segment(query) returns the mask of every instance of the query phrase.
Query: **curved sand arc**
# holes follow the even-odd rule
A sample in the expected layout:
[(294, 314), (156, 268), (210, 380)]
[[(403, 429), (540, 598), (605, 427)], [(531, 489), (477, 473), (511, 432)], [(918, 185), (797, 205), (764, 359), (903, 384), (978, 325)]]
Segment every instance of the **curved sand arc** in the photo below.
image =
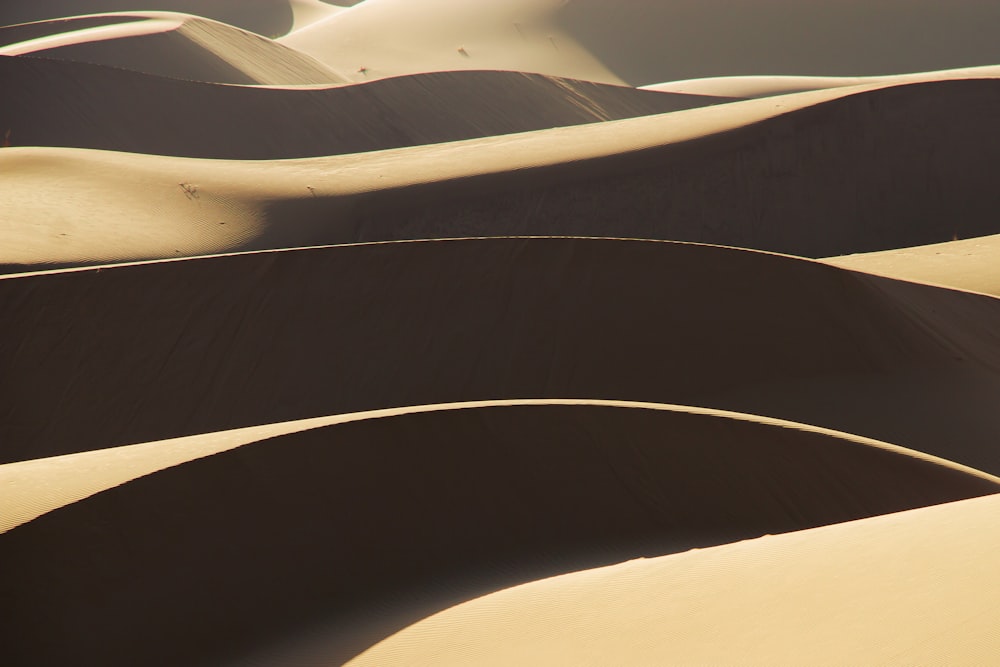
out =
[(998, 232), (998, 193), (991, 179), (993, 165), (1000, 161), (1000, 143), (985, 141), (1000, 110), (1000, 80), (968, 80), (879, 87), (845, 88), (720, 105), (663, 115), (364, 154), (273, 162), (209, 161), (68, 149), (14, 148), (0, 150), (0, 167), (6, 172), (0, 197), (6, 215), (0, 226), (0, 260), (10, 271), (45, 264), (58, 266), (294, 246), (410, 238), (527, 235), (569, 235), (659, 238), (740, 246), (817, 257), (917, 245)]
[[(996, 521), (1000, 496), (979, 498), (656, 559), (635, 561), (529, 584), (457, 606), (403, 630), (349, 663), (353, 667), (390, 664), (491, 665), (563, 663), (578, 665), (635, 664), (684, 664), (797, 665), (806, 656), (815, 665), (876, 664), (882, 665), (989, 664), (1000, 650), (1000, 638), (995, 631), (1000, 585), (994, 561), (1000, 542)], [(312, 647), (313, 655), (322, 656), (322, 644)]]
[[(78, 17), (79, 29), (71, 19), (45, 22), (37, 26), (29, 24), (5, 29), (10, 34), (36, 33), (42, 36), (0, 47), (0, 56), (30, 56), (103, 65), (178, 79), (231, 84), (320, 84), (343, 83), (345, 78), (312, 58), (259, 35), (225, 24), (196, 16), (167, 12), (126, 13)], [(117, 95), (141, 95), (141, 91), (118, 88)], [(86, 91), (87, 83), (85, 79), (76, 83)], [(4, 38), (4, 29), (0, 29), (0, 39)], [(90, 25), (102, 20), (104, 25)], [(69, 32), (57, 32), (68, 27)]]
[(523, 399), (517, 400), (471, 402), (400, 408), (337, 415), (202, 434), (162, 441), (117, 447), (0, 465), (0, 486), (5, 487), (4, 511), (0, 518), (0, 534), (51, 511), (138, 478), (177, 465), (263, 440), (342, 423), (426, 412), (494, 407), (539, 405), (592, 406), (672, 411), (759, 423), (763, 425), (802, 431), (881, 449), (924, 460), (992, 482), (1000, 483), (998, 478), (942, 459), (874, 440), (808, 425), (751, 415), (693, 407), (621, 401), (570, 399)]
[(641, 85), (664, 81), (739, 74), (838, 75), (879, 75), (1000, 63), (1000, 48), (985, 27), (1000, 21), (1000, 8), (985, 0), (972, 0), (943, 8), (938, 0), (879, 0), (819, 5), (791, 0), (735, 4), (726, 0), (656, 0), (621, 2), (610, 0), (514, 0), (472, 4), (458, 0), (369, 0), (282, 39), (284, 43), (362, 78), (435, 70), (476, 69), (513, 69), (606, 82)]
[(188, 157), (247, 160), (309, 157), (367, 152), (414, 145), (438, 143), (664, 113), (720, 103), (718, 98), (654, 92), (512, 72), (460, 72), (416, 75), (349, 86), (326, 88), (268, 88), (216, 85), (168, 79), (100, 66), (23, 57), (0, 59), (0, 83), (20, 92), (0, 108), (0, 128), (10, 128), (12, 145), (73, 147)]
[(974, 398), (998, 391), (1000, 352), (992, 332), (1000, 329), (1000, 303), (989, 297), (888, 280), (799, 259), (717, 247), (662, 242), (556, 238), (500, 238), (374, 244), (279, 251), (10, 276), (0, 280), (0, 363), (5, 370), (2, 400), (10, 417), (0, 422), (4, 461), (14, 461), (325, 415), (413, 405), (497, 399), (588, 397), (701, 406), (776, 417), (876, 438), (994, 473), (1000, 472), (995, 443), (1000, 428), (992, 404)]
[(339, 424), (257, 442), (155, 473), (57, 510), (0, 536), (6, 564), (0, 584), (20, 614), (0, 631), (7, 655), (31, 657), (35, 664), (64, 664), (69, 657), (95, 664), (188, 664), (234, 656), (317, 622), (365, 618), (373, 610), (381, 620), (336, 638), (338, 653), (325, 659), (335, 663), (367, 648), (366, 643), (399, 629), (384, 620), (387, 615), (424, 613), (442, 592), (465, 598), (538, 577), (625, 560), (837, 522), (997, 492), (999, 482), (889, 448), (820, 433), (714, 414), (590, 405), (509, 405), (403, 414)]
[(29, 3), (4, 3), (0, 8), (0, 25), (35, 24), (59, 21), (76, 21), (82, 9), (91, 14), (136, 13), (161, 12), (165, 11), (192, 15), (223, 23), (262, 35), (272, 37), (285, 34), (295, 26), (297, 10), (292, 5), (310, 5), (309, 0), (89, 0), (83, 5), (77, 0), (34, 0)]

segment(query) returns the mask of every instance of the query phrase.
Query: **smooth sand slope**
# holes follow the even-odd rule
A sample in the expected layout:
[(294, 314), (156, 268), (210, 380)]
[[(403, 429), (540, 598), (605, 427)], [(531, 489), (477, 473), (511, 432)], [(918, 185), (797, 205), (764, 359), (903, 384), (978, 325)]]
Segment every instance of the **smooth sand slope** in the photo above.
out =
[(787, 76), (789, 75), (715, 77), (668, 82), (643, 86), (642, 89), (669, 92), (727, 97), (754, 98), (850, 86), (873, 84), (888, 84), (895, 85), (949, 79), (997, 77), (1000, 73), (1000, 65), (983, 66), (888, 76), (849, 77)]
[(675, 239), (755, 248), (815, 257), (898, 248), (995, 233), (999, 230), (1000, 191), (994, 186), (993, 169), (1000, 160), (1000, 142), (989, 141), (1000, 106), (1000, 80), (987, 79), (834, 89), (720, 105), (648, 117), (357, 155), (274, 162), (207, 161), (68, 149), (0, 148), (0, 167), (6, 174), (0, 189), (0, 261), (8, 270), (278, 247), (409, 238), (526, 235), (577, 235)]
[(505, 134), (670, 112), (727, 101), (712, 97), (654, 92), (512, 72), (459, 72), (415, 75), (350, 86), (313, 89), (224, 86), (172, 80), (93, 65), (23, 57), (0, 59), (0, 85), (19, 92), (0, 108), (0, 128), (10, 128), (12, 146), (60, 146), (203, 158), (248, 159), (296, 158), (363, 152)]
[(995, 473), (1000, 472), (996, 440), (1000, 429), (992, 396), (1000, 387), (1000, 303), (989, 297), (888, 280), (804, 260), (716, 247), (657, 242), (572, 239), (475, 239), (315, 248), (65, 271), (0, 278), (0, 360), (5, 418), (0, 422), (4, 461), (14, 461), (324, 415), (412, 405), (509, 398), (604, 398), (702, 406), (777, 417), (872, 437)]
[[(1000, 483), (867, 443), (716, 415), (606, 406), (533, 405), (424, 412), (340, 424), (258, 442), (141, 478), (51, 513), (0, 536), (7, 566), (0, 576), (0, 590), (20, 613), (0, 631), (10, 664), (212, 664), (318, 624), (342, 629), (324, 663), (336, 664), (397, 629), (399, 616), (421, 614), (442, 591), (460, 598), (558, 572), (863, 517), (996, 492)], [(374, 611), (376, 621), (363, 632), (345, 632), (336, 619), (363, 617)]]
[(904, 454), (995, 482), (1000, 480), (979, 471), (921, 453), (877, 441), (797, 423), (750, 415), (684, 406), (588, 399), (522, 399), (502, 401), (468, 402), (399, 408), (328, 416), (190, 436), (160, 441), (102, 449), (0, 465), (0, 484), (5, 490), (3, 512), (0, 516), (0, 534), (46, 513), (138, 478), (176, 465), (266, 439), (342, 423), (423, 412), (517, 405), (582, 405), (674, 411), (747, 421), (781, 429), (792, 429)]
[(461, 0), (369, 0), (284, 38), (283, 42), (362, 79), (433, 70), (476, 69), (514, 69), (582, 79), (638, 85), (674, 80), (737, 75), (880, 75), (1000, 63), (1000, 47), (994, 37), (1000, 22), (1000, 6), (990, 0), (969, 0), (951, 4), (938, 0), (875, 0), (868, 2), (804, 2), (797, 0), (734, 3), (727, 0), (494, 0), (472, 3)]
[[(282, 35), (290, 31), (295, 23), (296, 5), (311, 4), (308, 0), (88, 0), (83, 4), (76, 0), (31, 0), (31, 2), (7, 2), (0, 4), (0, 25), (9, 25), (72, 17), (84, 13), (101, 13), (151, 11), (167, 11), (196, 15), (222, 22), (269, 37)], [(339, 5), (349, 5), (353, 2), (340, 2)]]
[[(344, 77), (309, 57), (266, 38), (225, 24), (191, 15), (161, 12), (111, 14), (100, 17), (87, 16), (77, 19), (79, 26), (72, 19), (51, 21), (40, 24), (0, 29), (0, 55), (15, 56), (31, 55), (53, 59), (104, 65), (178, 79), (233, 84), (326, 84), (344, 82)], [(117, 96), (141, 95), (142, 91), (119, 85)], [(26, 41), (10, 41), (23, 39), (27, 30), (36, 35)], [(87, 80), (76, 82), (79, 88), (86, 88)], [(100, 20), (106, 25), (92, 25)]]
[(1000, 235), (987, 236), (916, 247), (828, 258), (823, 261), (833, 265), (895, 278), (940, 285), (1000, 296)]
[(349, 663), (353, 666), (398, 664), (415, 665), (606, 664), (773, 665), (981, 665), (990, 664), (1000, 650), (995, 620), (1000, 611), (1000, 580), (994, 563), (1000, 540), (996, 519), (1000, 497), (994, 495), (839, 525), (568, 575), (501, 592), (452, 609), (408, 628)]

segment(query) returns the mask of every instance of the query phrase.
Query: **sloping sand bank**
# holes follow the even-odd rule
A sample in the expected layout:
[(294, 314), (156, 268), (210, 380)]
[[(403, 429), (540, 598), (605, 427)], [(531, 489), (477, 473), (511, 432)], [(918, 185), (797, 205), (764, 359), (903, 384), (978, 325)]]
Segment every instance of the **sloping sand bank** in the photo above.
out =
[(491, 136), (678, 111), (727, 101), (712, 97), (654, 92), (512, 72), (466, 72), (423, 74), (333, 88), (267, 88), (215, 85), (167, 79), (104, 67), (23, 57), (0, 59), (0, 85), (19, 92), (0, 108), (0, 128), (11, 128), (11, 143), (20, 146), (61, 146), (189, 157), (231, 159), (267, 159), (308, 157), (354, 153)]
[(426, 612), (429, 596), (466, 596), (565, 571), (863, 517), (996, 492), (998, 481), (872, 443), (714, 414), (607, 406), (531, 405), (421, 412), (345, 423), (266, 440), (158, 472), (52, 512), (0, 536), (7, 566), (0, 575), (0, 591), (20, 612), (0, 633), (14, 664), (55, 665), (72, 660), (107, 665), (215, 663), (314, 624), (377, 611), (380, 623), (342, 637), (328, 662), (339, 662), (395, 630), (385, 615)]
[(897, 248), (996, 233), (1000, 230), (1000, 191), (993, 182), (993, 167), (1000, 162), (1000, 142), (988, 141), (1000, 109), (1000, 81), (991, 79), (838, 89), (728, 104), (655, 116), (366, 154), (274, 162), (211, 161), (65, 149), (15, 148), (0, 150), (0, 168), (6, 172), (0, 196), (6, 214), (0, 225), (0, 262), (10, 271), (43, 264), (68, 265), (267, 248), (408, 238), (525, 235), (578, 235), (673, 239), (740, 246), (818, 257)]
[[(1000, 497), (996, 495), (844, 524), (577, 573), (508, 590), (453, 608), (405, 630), (349, 663), (353, 666), (394, 664), (477, 665), (544, 664), (604, 665), (802, 665), (978, 665), (991, 663), (1000, 649), (1000, 638), (995, 630), (1000, 588), (994, 557), (1000, 545), (996, 519)], [(320, 644), (312, 655), (323, 656)]]
[(1000, 429), (992, 399), (998, 389), (1000, 302), (988, 297), (893, 281), (798, 259), (716, 247), (660, 242), (558, 239), (491, 239), (371, 244), (237, 255), (5, 277), (0, 283), (0, 363), (4, 369), (3, 459), (13, 461), (332, 414), (411, 405), (510, 398), (602, 398), (693, 405), (766, 415), (872, 437), (996, 473), (1000, 471), (996, 441)]
[[(31, 55), (45, 58), (103, 65), (178, 79), (233, 84), (327, 84), (344, 82), (345, 78), (312, 58), (259, 35), (225, 24), (190, 15), (166, 12), (148, 12), (79, 17), (0, 29), (0, 55), (13, 56)], [(116, 97), (129, 94), (139, 96), (141, 92), (118, 84)], [(77, 87), (86, 89), (89, 83), (86, 79), (76, 82)], [(23, 39), (26, 33), (33, 37), (25, 41), (11, 43), (10, 39)], [(64, 113), (71, 115), (73, 109), (64, 109)]]

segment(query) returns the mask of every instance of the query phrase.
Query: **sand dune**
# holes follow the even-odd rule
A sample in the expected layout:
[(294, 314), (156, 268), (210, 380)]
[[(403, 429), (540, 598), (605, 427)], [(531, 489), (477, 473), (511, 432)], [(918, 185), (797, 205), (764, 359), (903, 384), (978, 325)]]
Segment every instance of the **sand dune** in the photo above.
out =
[(901, 279), (939, 285), (1000, 296), (1000, 236), (992, 235), (923, 246), (828, 258), (823, 261), (836, 266)]
[(0, 360), (7, 379), (2, 398), (8, 417), (0, 423), (5, 462), (332, 414), (413, 405), (489, 399), (587, 397), (694, 405), (776, 417), (862, 435), (936, 455), (995, 474), (1000, 472), (995, 407), (989, 398), (998, 390), (1000, 359), (992, 334), (1000, 325), (1000, 303), (988, 297), (887, 280), (803, 260), (716, 247), (654, 242), (574, 239), (475, 239), (316, 248), (14, 276), (0, 279)]
[(249, 159), (293, 158), (365, 152), (412, 145), (435, 143), (663, 113), (723, 102), (712, 97), (660, 93), (510, 72), (463, 72), (416, 75), (345, 87), (309, 89), (282, 89), (213, 85), (171, 80), (103, 67), (22, 57), (0, 59), (0, 83), (20, 93), (0, 108), (0, 128), (11, 128), (12, 144), (22, 146), (61, 146), (204, 158)]
[(1000, 586), (994, 562), (1000, 543), (996, 522), (1000, 496), (980, 498), (657, 559), (635, 561), (600, 570), (577, 573), (512, 589), (454, 608), (406, 629), (352, 661), (350, 665), (421, 664), (449, 665), (570, 664), (799, 665), (804, 660), (813, 665), (970, 665), (991, 664), (1000, 649), (1000, 638), (995, 631)]
[[(0, 536), (6, 562), (0, 586), (21, 614), (0, 631), (7, 654), (43, 665), (79, 661), (106, 665), (219, 663), (310, 623), (373, 610), (407, 613), (444, 589), (456, 596), (473, 589), (490, 590), (551, 573), (852, 519), (996, 492), (1000, 483), (893, 450), (823, 434), (710, 414), (604, 406), (532, 405), (421, 412), (339, 424), (254, 443), (153, 474), (63, 508)], [(336, 653), (322, 662), (338, 662), (365, 648), (370, 637), (394, 631), (384, 620), (364, 633), (336, 637)]]
[(1000, 143), (988, 141), (1000, 103), (1000, 81), (988, 79), (834, 89), (734, 103), (655, 116), (436, 145), (307, 160), (272, 162), (209, 161), (60, 149), (13, 148), (0, 151), (0, 167), (8, 174), (0, 187), (0, 202), (7, 213), (0, 226), (0, 261), (9, 271), (47, 264), (56, 266), (307, 245), (431, 237), (531, 235), (581, 235), (672, 239), (738, 246), (816, 257), (889, 249), (997, 233), (1000, 198), (991, 170), (1000, 159)]
[(879, 0), (871, 2), (816, 3), (793, 0), (735, 3), (722, 0), (571, 0), (508, 0), (504, 2), (469, 3), (458, 0), (370, 0), (284, 38), (285, 43), (355, 76), (368, 78), (434, 70), (475, 69), (512, 69), (612, 83), (642, 85), (666, 81), (731, 75), (882, 75), (1000, 63), (1000, 51), (991, 28), (1000, 23), (1000, 7), (987, 0), (972, 0), (943, 7), (940, 0)]
[(344, 414), (202, 434), (161, 441), (116, 447), (0, 465), (0, 486), (5, 487), (5, 514), (0, 517), (0, 534), (49, 512), (141, 477), (170, 467), (263, 440), (342, 423), (424, 412), (511, 406), (590, 406), (671, 411), (712, 417), (724, 420), (735, 419), (777, 429), (792, 429), (827, 438), (845, 440), (843, 447), (864, 446), (918, 459), (990, 482), (1000, 483), (1000, 479), (948, 461), (877, 441), (803, 424), (744, 414), (683, 406), (668, 406), (664, 404), (574, 399), (517, 400), (473, 402), (411, 407)]
[[(100, 13), (165, 11), (196, 15), (242, 28), (269, 37), (280, 36), (290, 31), (294, 25), (295, 5), (302, 5), (305, 0), (88, 0), (84, 3), (74, 0), (33, 0), (29, 2), (11, 2), (0, 4), (0, 25), (10, 25), (71, 17), (84, 13)], [(349, 5), (353, 2), (338, 2), (337, 5)]]
[[(37, 25), (21, 26), (5, 29), (14, 33), (5, 37), (4, 30), (0, 30), (0, 39), (6, 44), (0, 48), (0, 55), (11, 56), (33, 55), (39, 57), (104, 65), (179, 79), (234, 84), (327, 84), (345, 81), (344, 77), (309, 57), (263, 37), (225, 24), (190, 15), (164, 12), (147, 12), (56, 20)], [(115, 97), (126, 95), (141, 95), (142, 91), (119, 85)], [(10, 39), (20, 39), (27, 32), (36, 36), (25, 41), (11, 43)], [(77, 87), (86, 88), (87, 81), (77, 81)], [(63, 114), (70, 115), (73, 111), (66, 109)]]
[(893, 85), (951, 79), (998, 77), (1000, 73), (1000, 66), (981, 66), (965, 68), (889, 76), (850, 77), (784, 76), (737, 76), (706, 78), (662, 83), (643, 86), (642, 89), (681, 93), (727, 97), (754, 98), (834, 88), (871, 84), (886, 84)]

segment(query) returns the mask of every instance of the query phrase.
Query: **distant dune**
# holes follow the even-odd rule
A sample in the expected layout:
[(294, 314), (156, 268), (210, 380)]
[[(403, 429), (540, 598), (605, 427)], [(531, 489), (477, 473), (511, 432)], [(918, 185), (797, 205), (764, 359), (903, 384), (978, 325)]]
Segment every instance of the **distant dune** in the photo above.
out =
[(1000, 508), (1000, 128), (1000, 2), (755, 0), (26, 0), (0, 3), (0, 539), (0, 667), (238, 667), (470, 665), (988, 665), (1000, 653), (996, 510)]
[(472, 3), (454, 0), (370, 0), (288, 36), (281, 41), (358, 77), (390, 76), (421, 71), (465, 69), (514, 69), (596, 81), (642, 85), (674, 80), (737, 75), (796, 75), (841, 76), (884, 75), (1000, 63), (1000, 50), (992, 29), (1000, 23), (1000, 5), (990, 0), (970, 0), (946, 4), (939, 0), (875, 0), (868, 2), (827, 2), (784, 0), (734, 3), (728, 0), (514, 0)]
[(365, 152), (412, 145), (436, 143), (670, 112), (728, 101), (712, 97), (654, 92), (512, 72), (464, 72), (421, 74), (344, 87), (299, 89), (209, 85), (171, 80), (104, 67), (23, 57), (0, 59), (0, 85), (20, 92), (0, 108), (0, 128), (10, 128), (14, 146), (60, 146), (203, 158), (244, 159), (294, 158)]
[[(51, 21), (40, 24), (0, 29), (0, 56), (25, 55), (104, 65), (179, 79), (234, 84), (326, 84), (344, 82), (344, 77), (309, 57), (258, 35), (221, 23), (190, 15), (160, 12), (147, 12)], [(127, 93), (133, 100), (144, 92), (125, 85), (117, 85), (114, 100)], [(57, 100), (36, 100), (32, 104), (37, 108), (58, 104)], [(75, 81), (76, 87), (86, 89), (90, 82), (84, 79)], [(66, 95), (73, 87), (51, 92)], [(23, 75), (20, 81), (11, 81), (15, 86), (25, 82)], [(64, 109), (63, 113), (71, 117), (72, 109)], [(32, 37), (26, 41), (11, 42), (28, 36)]]
[(468, 400), (583, 397), (694, 405), (776, 417), (875, 438), (999, 474), (1000, 456), (993, 444), (1000, 433), (993, 402), (976, 398), (1000, 390), (1000, 359), (990, 332), (1000, 325), (1000, 304), (987, 297), (886, 280), (797, 259), (715, 247), (656, 242), (572, 239), (475, 239), (316, 248), (0, 278), (0, 361), (8, 379), (2, 399), (10, 417), (0, 423), (5, 462), (345, 412)]
[(558, 572), (815, 526), (996, 492), (1000, 482), (892, 450), (815, 433), (717, 415), (606, 406), (517, 405), (403, 414), (314, 429), (251, 444), (144, 477), (53, 512), (0, 537), (7, 567), (0, 576), (0, 587), (21, 613), (0, 631), (6, 655), (44, 665), (74, 660), (105, 665), (217, 663), (287, 636), (300, 628), (380, 611), (381, 620), (359, 632), (340, 634), (336, 651), (320, 662), (338, 663), (399, 628), (385, 616), (406, 616), (438, 603), (443, 590), (456, 597)]
[[(31, 0), (31, 2), (3, 3), (0, 7), (0, 25), (10, 25), (97, 13), (165, 11), (196, 15), (222, 22), (269, 37), (286, 34), (292, 28), (294, 21), (293, 4), (299, 4), (302, 0), (87, 0), (83, 4), (78, 0)], [(345, 6), (353, 2), (340, 2)]]
[[(946, 80), (900, 86), (843, 88), (727, 104), (655, 116), (364, 154), (279, 162), (208, 161), (60, 149), (18, 148), (0, 150), (0, 167), (8, 174), (0, 185), (0, 204), (7, 214), (0, 225), (0, 261), (8, 270), (335, 243), (468, 236), (561, 235), (670, 239), (737, 246), (815, 257), (875, 251), (999, 233), (1000, 191), (993, 184), (993, 165), (1000, 163), (1000, 142), (987, 141), (1000, 111), (1000, 80)], [(560, 82), (534, 80), (541, 89), (561, 88)], [(377, 142), (394, 136), (372, 127)], [(405, 78), (384, 86), (418, 85)]]
[[(1000, 636), (994, 631), (1000, 585), (993, 558), (1000, 544), (996, 521), (1000, 497), (992, 496), (650, 560), (638, 560), (530, 584), (456, 606), (415, 624), (367, 651), (349, 665), (422, 664), (448, 665), (575, 664), (795, 665), (806, 656), (810, 665), (979, 665), (991, 663), (1000, 650)], [(319, 640), (296, 658), (321, 658), (324, 646)]]

